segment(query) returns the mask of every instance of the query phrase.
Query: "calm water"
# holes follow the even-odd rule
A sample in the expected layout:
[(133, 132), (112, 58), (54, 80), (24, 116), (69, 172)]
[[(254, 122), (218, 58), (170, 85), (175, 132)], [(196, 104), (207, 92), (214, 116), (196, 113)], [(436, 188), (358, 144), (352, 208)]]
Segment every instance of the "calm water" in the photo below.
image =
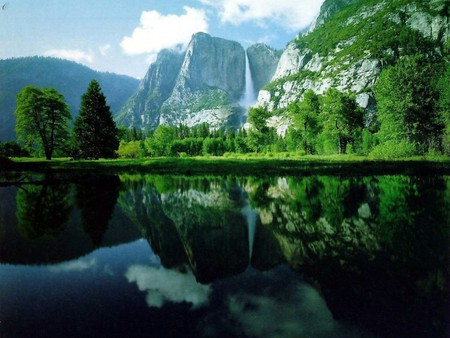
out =
[(176, 177), (143, 175), (97, 176), (35, 176), (26, 177), (20, 184), (0, 187), (0, 337), (365, 337), (447, 337), (449, 313), (449, 237), (450, 177), (435, 175), (411, 176), (372, 176), (358, 177), (324, 176), (258, 178), (250, 177)]

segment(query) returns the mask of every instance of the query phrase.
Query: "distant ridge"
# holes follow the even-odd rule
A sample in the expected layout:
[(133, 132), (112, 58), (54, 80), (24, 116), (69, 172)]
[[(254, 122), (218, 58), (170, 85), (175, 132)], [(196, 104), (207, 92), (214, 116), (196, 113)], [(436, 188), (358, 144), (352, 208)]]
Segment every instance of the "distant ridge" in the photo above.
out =
[(14, 113), (16, 105), (16, 95), (24, 86), (33, 85), (40, 87), (53, 87), (64, 95), (73, 117), (77, 116), (81, 97), (86, 90), (90, 81), (94, 79), (98, 80), (114, 115), (118, 113), (122, 106), (136, 90), (139, 84), (137, 79), (127, 76), (95, 71), (83, 65), (71, 61), (48, 57), (34, 57), (28, 57), (0, 60), (0, 141), (15, 140), (15, 133), (14, 129), (15, 121)]

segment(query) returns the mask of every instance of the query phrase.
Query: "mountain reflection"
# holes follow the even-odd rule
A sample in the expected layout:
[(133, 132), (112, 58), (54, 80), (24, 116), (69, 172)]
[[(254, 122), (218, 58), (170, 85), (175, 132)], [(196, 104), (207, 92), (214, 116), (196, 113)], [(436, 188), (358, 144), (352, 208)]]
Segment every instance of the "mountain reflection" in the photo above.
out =
[[(260, 270), (267, 270), (285, 261), (320, 289), (334, 315), (340, 319), (354, 321), (384, 335), (383, 328), (398, 328), (397, 335), (406, 336), (409, 329), (396, 325), (396, 321), (414, 322), (416, 332), (444, 332), (446, 320), (445, 309), (448, 292), (445, 286), (448, 279), (448, 197), (447, 179), (439, 176), (399, 176), (353, 177), (313, 176), (301, 178), (242, 179), (234, 178), (169, 178), (157, 176), (124, 176), (120, 178), (128, 190), (119, 197), (119, 204), (140, 229), (165, 267), (185, 272), (186, 264), (200, 283), (210, 283), (216, 279), (239, 274), (250, 266)], [(400, 307), (405, 310), (400, 314), (390, 309)], [(249, 209), (256, 214), (249, 218)], [(377, 313), (386, 314), (381, 317)]]
[[(155, 176), (151, 175), (104, 176), (63, 177), (47, 178), (38, 183), (0, 189), (0, 198), (9, 205), (15, 205), (16, 233), (7, 224), (0, 232), (1, 262), (31, 264), (66, 261), (93, 251), (96, 247), (130, 242), (140, 237), (145, 238), (152, 250), (160, 259), (162, 266), (132, 265), (125, 273), (126, 279), (144, 291), (148, 306), (159, 308), (166, 302), (191, 304), (194, 308), (207, 305), (211, 292), (209, 284), (225, 277), (231, 278), (249, 271), (268, 271), (284, 263), (297, 272), (324, 297), (331, 314), (324, 310), (326, 305), (317, 303), (316, 321), (328, 321), (332, 333), (335, 328), (333, 319), (352, 322), (383, 336), (408, 336), (413, 332), (435, 337), (446, 331), (448, 289), (449, 205), (449, 177), (432, 175), (414, 176), (368, 176), (364, 177), (320, 176), (265, 178)], [(246, 293), (243, 297), (227, 299), (232, 316), (230, 323), (239, 322), (250, 336), (268, 318), (261, 304), (277, 306), (277, 302), (259, 294)], [(303, 287), (288, 293), (307, 302), (315, 299), (315, 292)], [(7, 215), (11, 208), (1, 209), (0, 219), (12, 219)], [(287, 311), (294, 317), (298, 315), (293, 304)], [(247, 318), (258, 321), (258, 326)]]

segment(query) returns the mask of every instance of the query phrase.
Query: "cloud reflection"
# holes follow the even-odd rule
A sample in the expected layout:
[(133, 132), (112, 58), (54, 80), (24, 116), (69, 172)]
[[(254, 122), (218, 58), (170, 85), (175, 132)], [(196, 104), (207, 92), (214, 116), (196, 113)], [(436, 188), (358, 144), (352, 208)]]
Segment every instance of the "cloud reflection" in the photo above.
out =
[(90, 269), (97, 265), (97, 261), (96, 258), (93, 258), (89, 260), (81, 260), (81, 259), (73, 261), (63, 263), (50, 267), (50, 270), (54, 272), (78, 272)]
[[(204, 336), (216, 336), (225, 334), (255, 337), (335, 337), (371, 337), (371, 334), (349, 325), (341, 323), (335, 320), (318, 291), (306, 283), (294, 283), (284, 288), (270, 291), (270, 295), (266, 293), (260, 294), (249, 292), (242, 292), (228, 296), (226, 303), (226, 312), (217, 313), (213, 320), (204, 323), (203, 330)], [(224, 327), (231, 331), (224, 332)]]
[(192, 272), (182, 273), (173, 270), (169, 270), (162, 267), (157, 268), (148, 266), (138, 265), (133, 265), (128, 268), (125, 276), (130, 283), (135, 281), (140, 291), (147, 292), (146, 301), (149, 307), (161, 308), (165, 302), (182, 303), (182, 302), (191, 303), (195, 309), (208, 304), (209, 296), (212, 290), (210, 286), (197, 283), (195, 277)]

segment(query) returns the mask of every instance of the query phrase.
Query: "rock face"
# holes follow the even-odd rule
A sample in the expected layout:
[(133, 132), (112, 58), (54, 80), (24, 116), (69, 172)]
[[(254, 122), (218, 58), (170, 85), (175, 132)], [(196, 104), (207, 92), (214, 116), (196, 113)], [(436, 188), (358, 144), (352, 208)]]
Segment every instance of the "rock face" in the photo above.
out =
[(309, 29), (308, 32), (312, 32), (317, 28), (325, 23), (325, 21), (338, 12), (343, 8), (349, 5), (358, 1), (359, 0), (324, 0), (326, 1), (322, 4), (319, 16), (314, 20)]
[[(204, 33), (197, 33), (193, 37), (185, 52), (181, 53), (167, 50), (160, 52), (155, 63), (151, 65), (138, 90), (123, 107), (117, 120), (120, 124), (145, 129), (155, 129), (159, 124), (176, 125), (182, 123), (191, 126), (206, 122), (212, 127), (218, 128), (225, 125), (240, 126), (245, 112), (245, 108), (242, 101), (246, 89), (246, 53), (243, 47), (237, 42), (214, 37)], [(263, 44), (256, 44), (249, 47), (247, 51), (248, 62), (252, 76), (253, 92), (257, 92), (270, 81), (275, 72), (281, 53)]]
[(193, 37), (188, 47), (174, 88), (168, 100), (163, 104), (161, 109), (160, 124), (173, 124), (184, 123), (191, 126), (205, 121), (214, 127), (219, 127), (231, 119), (232, 115), (237, 113), (236, 104), (245, 89), (245, 51), (239, 43), (219, 38), (215, 38), (203, 33), (197, 33)]
[(245, 52), (242, 46), (236, 42), (214, 37), (204, 33), (197, 33), (193, 37), (185, 52), (181, 53), (165, 50), (160, 52), (155, 63), (151, 65), (138, 90), (122, 109), (118, 122), (127, 126), (133, 126), (144, 129), (154, 129), (160, 124), (175, 125), (182, 123), (190, 126), (204, 122), (208, 123), (213, 127), (220, 127), (235, 120), (237, 125), (241, 111), (237, 103), (245, 90)]
[(176, 51), (166, 50), (162, 50), (158, 55), (156, 60), (150, 67), (145, 77), (140, 84), (138, 91), (129, 99), (122, 109), (116, 121), (120, 124), (130, 126), (134, 126), (138, 128), (149, 127), (153, 129), (159, 124), (159, 112), (162, 105), (169, 97), (175, 85), (184, 57), (184, 53), (180, 53)]
[[(369, 6), (364, 0), (326, 0), (322, 6), (320, 14), (307, 33), (299, 36), (287, 46), (281, 57), (271, 83), (259, 92), (257, 105), (272, 110), (286, 108), (291, 102), (301, 100), (305, 91), (311, 89), (318, 94), (322, 94), (328, 89), (332, 87), (341, 91), (354, 94), (359, 105), (366, 109), (366, 124), (372, 121), (376, 107), (372, 87), (376, 82), (382, 69), (407, 53), (400, 36), (418, 34), (424, 39), (435, 46), (435, 50), (423, 49), (417, 42), (414, 53), (445, 55), (449, 39), (448, 4), (443, 0), (428, 1), (414, 0), (407, 4), (399, 0), (372, 2)], [(275, 126), (280, 134), (286, 129), (287, 118), (279, 117)]]
[(273, 49), (268, 46), (264, 44), (259, 43), (251, 46), (247, 49), (247, 54), (249, 61), (250, 68), (255, 92), (257, 92), (264, 86), (269, 83), (271, 79), (275, 73), (279, 61), (281, 56), (281, 52)]

